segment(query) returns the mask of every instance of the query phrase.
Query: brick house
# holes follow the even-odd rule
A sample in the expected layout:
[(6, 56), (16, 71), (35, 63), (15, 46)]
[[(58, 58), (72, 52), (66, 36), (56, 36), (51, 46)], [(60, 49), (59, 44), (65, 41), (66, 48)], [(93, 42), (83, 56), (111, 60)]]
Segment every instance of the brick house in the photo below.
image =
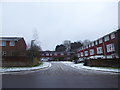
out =
[(16, 53), (21, 52), (25, 52), (26, 50), (26, 45), (25, 41), (23, 37), (0, 37), (0, 48), (2, 48), (2, 51), (0, 53), (1, 56), (11, 56)]
[(119, 58), (120, 47), (119, 43), (120, 45), (120, 30), (117, 30), (104, 36), (92, 42), (91, 42), (88, 44), (81, 47), (80, 48), (77, 53), (78, 53), (78, 57), (81, 58), (98, 58), (96, 57), (105, 58)]

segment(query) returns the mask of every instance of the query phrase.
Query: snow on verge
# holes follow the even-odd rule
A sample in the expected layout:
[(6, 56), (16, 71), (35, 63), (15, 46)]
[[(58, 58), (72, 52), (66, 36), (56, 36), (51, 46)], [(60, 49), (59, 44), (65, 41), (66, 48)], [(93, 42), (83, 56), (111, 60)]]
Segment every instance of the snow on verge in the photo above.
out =
[(110, 68), (98, 67), (94, 67), (84, 66), (83, 63), (75, 64), (73, 62), (69, 62), (65, 61), (66, 62), (62, 62), (63, 64), (68, 65), (72, 67), (80, 69), (81, 68), (95, 70), (104, 71), (111, 72), (115, 72), (120, 73), (120, 69), (114, 69)]
[(4, 72), (8, 72), (13, 71), (11, 72), (18, 71), (22, 71), (35, 70), (44, 68), (49, 67), (51, 67), (51, 63), (47, 62), (43, 62), (43, 64), (35, 67), (21, 67), (15, 68), (17, 67), (13, 68), (0, 68), (0, 73)]

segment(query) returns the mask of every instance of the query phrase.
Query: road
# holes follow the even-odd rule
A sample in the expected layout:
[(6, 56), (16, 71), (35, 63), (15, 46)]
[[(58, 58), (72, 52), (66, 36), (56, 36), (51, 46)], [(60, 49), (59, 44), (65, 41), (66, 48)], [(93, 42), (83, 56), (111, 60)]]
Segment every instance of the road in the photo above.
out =
[(111, 73), (107, 73), (99, 71), (88, 70), (84, 69), (76, 69), (69, 66), (63, 64), (59, 62), (51, 62), (52, 66), (49, 68), (43, 69), (36, 71), (26, 72), (10, 74), (6, 74), (2, 76), (3, 78), (3, 88), (118, 88), (118, 74)]

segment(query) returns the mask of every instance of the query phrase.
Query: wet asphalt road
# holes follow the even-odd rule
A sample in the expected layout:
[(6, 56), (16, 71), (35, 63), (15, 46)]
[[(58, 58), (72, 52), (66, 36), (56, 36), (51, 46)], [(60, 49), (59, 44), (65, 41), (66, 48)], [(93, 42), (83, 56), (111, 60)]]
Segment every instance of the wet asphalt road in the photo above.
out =
[(69, 66), (63, 64), (59, 62), (51, 62), (52, 66), (49, 68), (43, 69), (36, 71), (26, 72), (10, 74), (6, 74), (2, 76), (3, 78), (3, 85), (2, 83), (3, 88), (118, 88), (118, 74), (112, 73), (107, 73), (99, 71), (88, 70), (84, 69), (76, 69)]

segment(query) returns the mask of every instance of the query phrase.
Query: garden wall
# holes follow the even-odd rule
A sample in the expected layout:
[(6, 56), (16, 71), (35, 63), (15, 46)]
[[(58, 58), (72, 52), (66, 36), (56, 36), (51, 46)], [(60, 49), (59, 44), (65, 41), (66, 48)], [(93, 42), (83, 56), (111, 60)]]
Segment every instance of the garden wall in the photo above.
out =
[(102, 67), (120, 67), (120, 59), (88, 59), (90, 60), (86, 60), (86, 64), (89, 66)]
[(37, 65), (39, 61), (38, 62), (38, 58), (35, 58), (23, 56), (4, 56), (6, 57), (2, 57), (2, 66), (5, 67), (28, 67), (32, 66)]

